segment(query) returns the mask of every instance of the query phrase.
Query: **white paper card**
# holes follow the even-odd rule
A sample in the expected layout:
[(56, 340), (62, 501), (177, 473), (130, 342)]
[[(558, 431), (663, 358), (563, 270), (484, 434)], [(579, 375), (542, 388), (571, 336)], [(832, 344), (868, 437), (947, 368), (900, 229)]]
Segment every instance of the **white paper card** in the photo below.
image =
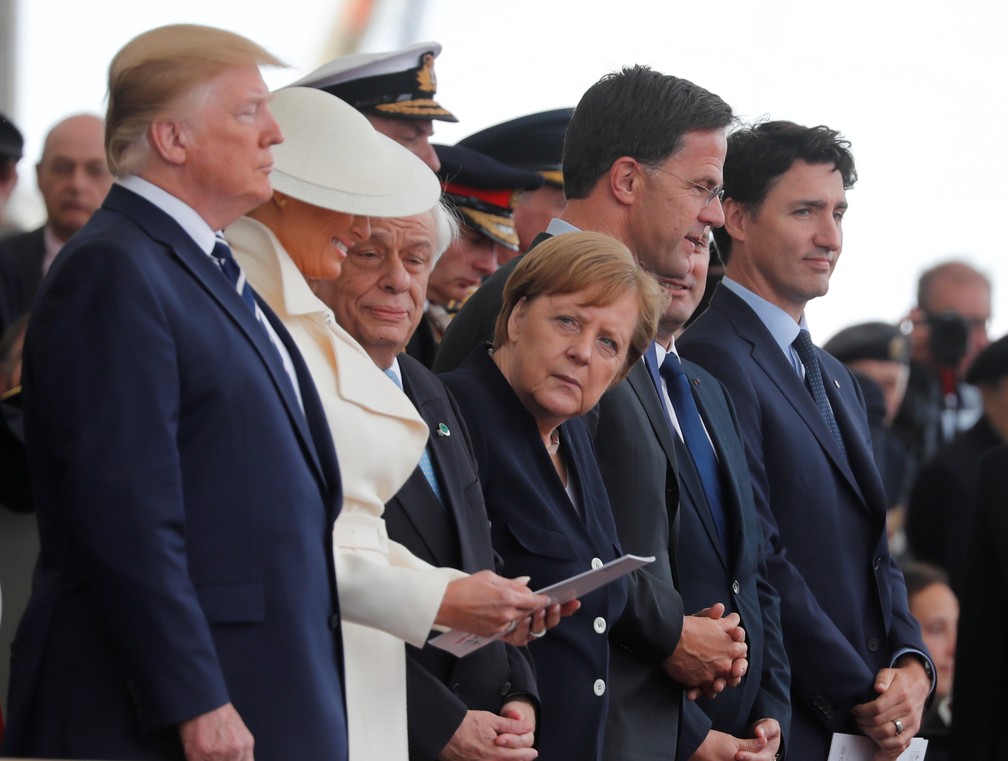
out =
[[(562, 604), (583, 596), (637, 569), (654, 561), (654, 557), (644, 557), (627, 554), (598, 568), (589, 570), (552, 585), (536, 590), (536, 594), (547, 594)], [(451, 630), (431, 638), (428, 644), (447, 651), (460, 658), (503, 636), (483, 637), (463, 631)]]
[[(841, 733), (834, 733), (827, 761), (873, 761), (876, 744), (870, 739), (864, 736)], [(898, 757), (897, 761), (924, 761), (928, 742), (925, 738), (916, 737), (911, 740), (909, 748)]]

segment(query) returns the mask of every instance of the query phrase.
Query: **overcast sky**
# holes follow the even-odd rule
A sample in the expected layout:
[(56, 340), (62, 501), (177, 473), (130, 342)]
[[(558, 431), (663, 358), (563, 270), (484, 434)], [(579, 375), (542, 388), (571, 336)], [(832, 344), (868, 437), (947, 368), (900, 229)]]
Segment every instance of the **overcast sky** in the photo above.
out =
[[(364, 40), (366, 50), (383, 50), (432, 38), (445, 46), (437, 62), (438, 100), (460, 118), (460, 124), (439, 124), (436, 139), (449, 144), (490, 124), (534, 111), (576, 105), (581, 93), (602, 75), (625, 64), (641, 63), (691, 80), (724, 97), (745, 121), (768, 117), (832, 126), (851, 139), (861, 181), (848, 194), (844, 249), (828, 296), (810, 303), (808, 314), (815, 340), (820, 344), (845, 325), (871, 319), (898, 320), (913, 303), (916, 274), (929, 265), (954, 255), (970, 261), (995, 280), (994, 337), (1008, 332), (1008, 309), (998, 309), (1008, 285), (1008, 254), (997, 227), (1005, 217), (1006, 139), (998, 131), (1005, 125), (1008, 5), (1000, 0), (849, 2), (845, 4), (767, 0), (724, 0), (718, 3), (651, 0), (386, 0), (379, 30)], [(32, 175), (46, 129), (67, 114), (104, 109), (105, 71), (113, 54), (135, 34), (163, 23), (188, 22), (221, 26), (249, 36), (291, 64), (291, 70), (267, 74), (271, 87), (286, 84), (330, 58), (341, 5), (339, 0), (284, 0), (283, 4), (243, 0), (175, 0), (171, 5), (133, 0), (0, 0), (17, 3), (16, 104), (4, 104), (28, 138), (17, 207), (29, 224), (40, 220)]]

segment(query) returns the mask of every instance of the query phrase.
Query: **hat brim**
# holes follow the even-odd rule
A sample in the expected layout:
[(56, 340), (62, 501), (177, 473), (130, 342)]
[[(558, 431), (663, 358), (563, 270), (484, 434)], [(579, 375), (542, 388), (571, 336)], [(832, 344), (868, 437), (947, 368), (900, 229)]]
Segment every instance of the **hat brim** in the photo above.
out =
[(380, 217), (410, 216), (430, 210), (440, 199), (440, 184), (435, 174), (421, 159), (391, 139), (375, 130), (363, 115), (333, 95), (313, 88), (286, 88), (275, 93), (270, 107), (285, 135), (285, 141), (273, 147), (274, 167), (271, 178), (275, 190), (312, 205), (338, 212)]
[(513, 217), (500, 215), (477, 210), (462, 206), (457, 206), (458, 210), (462, 215), (466, 223), (497, 243), (504, 246), (513, 251), (519, 251), (519, 240), (513, 222)]
[(451, 122), (458, 122), (457, 118), (450, 112), (435, 101), (430, 99), (413, 99), (386, 103), (382, 103), (363, 109), (367, 112), (392, 118), (429, 119)]

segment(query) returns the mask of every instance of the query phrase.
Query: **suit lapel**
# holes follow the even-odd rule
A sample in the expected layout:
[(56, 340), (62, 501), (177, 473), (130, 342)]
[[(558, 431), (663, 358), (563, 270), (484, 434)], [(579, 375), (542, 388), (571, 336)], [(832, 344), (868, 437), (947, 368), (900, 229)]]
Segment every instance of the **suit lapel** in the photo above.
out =
[[(452, 446), (458, 446), (452, 439), (462, 435), (461, 431), (451, 429), (447, 422), (451, 419), (439, 396), (415, 375), (407, 362), (399, 361), (405, 393), (429, 427), (428, 452), (439, 480), (443, 502), (439, 501), (419, 468), (414, 471), (408, 482), (410, 493), (416, 499), (404, 503), (404, 510), (420, 536), (433, 554), (447, 565), (453, 565), (460, 559), (455, 556), (461, 551), (461, 569), (472, 570), (475, 562), (467, 542), (456, 543), (456, 536), (466, 535), (460, 528), (467, 525), (467, 503), (459, 488), (458, 480), (451, 477)], [(440, 427), (443, 423), (449, 435), (442, 435)]]
[[(806, 386), (784, 355), (776, 341), (756, 314), (738, 297), (725, 288), (719, 288), (714, 297), (720, 296), (721, 305), (741, 337), (752, 345), (751, 357), (761, 367), (812, 433), (828, 456), (856, 493), (864, 500), (861, 490), (847, 460), (842, 455)], [(841, 423), (841, 432), (851, 433), (850, 421), (845, 418), (846, 428)], [(826, 385), (832, 385), (831, 379)]]
[(675, 454), (675, 437), (668, 417), (647, 364), (642, 360), (635, 365), (627, 377), (628, 382), (638, 398), (649, 420), (670, 464), (675, 468), (677, 462)]
[[(263, 327), (239, 295), (213, 262), (171, 217), (141, 197), (114, 184), (104, 204), (109, 208), (127, 214), (143, 227), (152, 239), (170, 248), (175, 259), (222, 310), (250, 343), (266, 368), (283, 403), (293, 426), (302, 440), (309, 457), (321, 478), (328, 479), (320, 462), (315, 442), (280, 356)], [(265, 303), (256, 296), (260, 307), (293, 358), (298, 352), (282, 324)], [(308, 381), (312, 394), (314, 390), (306, 370), (301, 377), (302, 388)]]

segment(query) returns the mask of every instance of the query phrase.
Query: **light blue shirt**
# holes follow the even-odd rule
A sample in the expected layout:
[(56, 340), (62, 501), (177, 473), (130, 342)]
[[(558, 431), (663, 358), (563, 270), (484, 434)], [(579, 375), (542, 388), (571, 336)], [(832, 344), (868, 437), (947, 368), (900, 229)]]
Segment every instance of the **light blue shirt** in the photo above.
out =
[(783, 310), (726, 275), (720, 283), (745, 302), (754, 312), (767, 329), (798, 375), (804, 379), (805, 372), (804, 367), (797, 353), (792, 346), (793, 341), (797, 338), (801, 329), (808, 329), (804, 312), (797, 324), (792, 317)]

